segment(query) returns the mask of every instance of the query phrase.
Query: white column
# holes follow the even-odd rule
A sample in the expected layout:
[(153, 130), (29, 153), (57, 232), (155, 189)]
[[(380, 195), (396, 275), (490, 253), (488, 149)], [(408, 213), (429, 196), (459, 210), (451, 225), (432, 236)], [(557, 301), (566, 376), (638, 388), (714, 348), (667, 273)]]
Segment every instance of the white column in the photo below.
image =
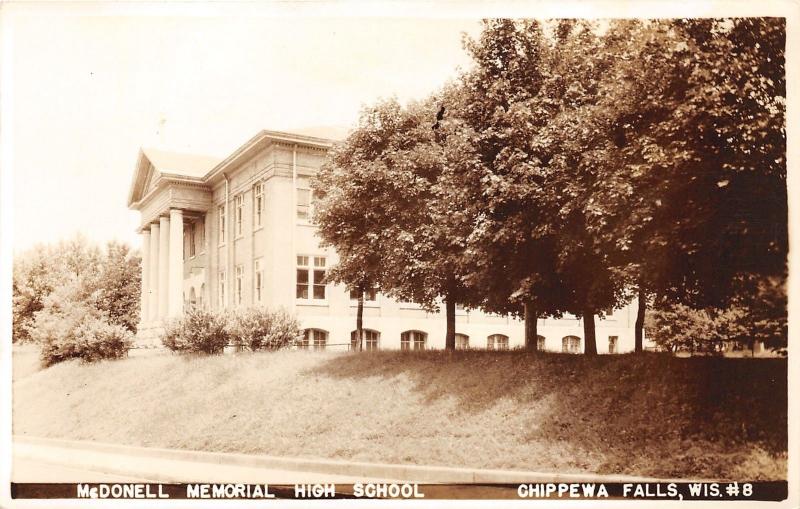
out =
[(149, 269), (149, 281), (148, 288), (149, 292), (148, 303), (149, 308), (148, 319), (152, 322), (160, 320), (158, 302), (159, 304), (159, 294), (158, 289), (160, 257), (160, 227), (159, 223), (153, 223), (150, 227), (150, 246)]
[(183, 218), (181, 209), (170, 209), (169, 233), (170, 242), (169, 259), (169, 303), (168, 316), (173, 317), (180, 316), (183, 311)]
[(140, 316), (140, 323), (147, 323), (149, 320), (148, 316), (149, 310), (148, 299), (149, 295), (149, 291), (148, 287), (149, 283), (149, 267), (150, 245), (150, 229), (143, 229), (141, 234), (142, 236), (141, 263), (141, 296), (140, 301), (141, 305)]
[(170, 247), (169, 236), (170, 222), (168, 217), (160, 217), (160, 237), (158, 289), (159, 298), (158, 302), (159, 318), (164, 319), (168, 317), (169, 282), (168, 278), (169, 270), (169, 257)]

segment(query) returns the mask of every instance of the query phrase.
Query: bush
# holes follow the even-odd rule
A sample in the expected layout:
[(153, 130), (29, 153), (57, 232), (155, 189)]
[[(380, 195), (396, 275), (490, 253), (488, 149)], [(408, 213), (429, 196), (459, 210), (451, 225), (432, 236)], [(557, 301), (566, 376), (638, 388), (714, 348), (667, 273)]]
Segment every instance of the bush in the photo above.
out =
[(198, 308), (193, 308), (186, 311), (182, 317), (168, 322), (161, 339), (164, 346), (173, 351), (184, 353), (218, 354), (223, 352), (224, 347), (228, 344), (230, 336), (228, 332), (226, 316), (221, 313)]
[(91, 362), (104, 359), (117, 359), (125, 356), (133, 341), (133, 334), (122, 326), (108, 323), (108, 317), (85, 301), (74, 297), (80, 288), (80, 283), (74, 281), (64, 285), (45, 298), (43, 308), (35, 313), (33, 321), (27, 328), (30, 338), (41, 345), (41, 361), (44, 366), (49, 366), (62, 361), (72, 359), (80, 359), (86, 362)]
[(262, 308), (248, 308), (234, 313), (228, 322), (229, 333), (236, 345), (247, 348), (252, 351), (263, 350), (277, 350), (291, 345), (301, 334), (299, 321), (284, 310), (275, 311)]

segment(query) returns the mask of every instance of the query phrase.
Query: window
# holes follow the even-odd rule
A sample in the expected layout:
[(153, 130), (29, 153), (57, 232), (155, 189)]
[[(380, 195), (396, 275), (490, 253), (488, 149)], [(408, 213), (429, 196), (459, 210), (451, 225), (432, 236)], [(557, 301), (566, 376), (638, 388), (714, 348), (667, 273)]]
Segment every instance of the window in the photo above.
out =
[(328, 332), (320, 329), (305, 329), (303, 332), (303, 337), (301, 341), (298, 345), (299, 348), (308, 349), (309, 346), (313, 346), (314, 350), (324, 350), (327, 342)]
[(581, 341), (579, 337), (575, 336), (567, 336), (562, 339), (562, 352), (569, 353), (581, 353)]
[(205, 219), (204, 221), (199, 222), (196, 229), (197, 245), (200, 246), (199, 252), (204, 254), (205, 250)]
[(426, 346), (427, 334), (421, 331), (412, 330), (401, 333), (401, 350), (424, 350)]
[(235, 269), (236, 273), (235, 275), (236, 279), (235, 284), (236, 285), (235, 290), (235, 294), (236, 304), (239, 305), (242, 303), (242, 298), (243, 276), (243, 265), (238, 265)]
[(235, 233), (236, 237), (242, 236), (243, 232), (243, 196), (244, 195), (240, 194), (234, 197), (235, 215)]
[(259, 183), (254, 186), (253, 191), (253, 199), (254, 221), (254, 227), (257, 228), (262, 226), (263, 215), (264, 205), (264, 183)]
[(261, 302), (262, 298), (263, 276), (261, 265), (261, 259), (254, 260), (254, 302)]
[[(365, 351), (372, 351), (378, 349), (379, 338), (380, 334), (378, 331), (367, 329), (362, 329), (364, 341), (363, 347)], [(357, 330), (351, 331), (351, 347), (354, 351), (359, 349)]]
[(194, 288), (193, 286), (190, 290), (189, 299), (189, 303), (188, 303), (191, 308), (193, 308), (197, 306), (197, 302), (196, 293)]
[(618, 343), (618, 336), (609, 336), (608, 341), (608, 353), (613, 354), (618, 353), (617, 349)]
[(219, 228), (219, 244), (225, 244), (225, 232), (226, 226), (225, 205), (218, 206)]
[(509, 340), (508, 336), (500, 334), (494, 334), (487, 337), (487, 350), (509, 350)]
[(225, 305), (225, 294), (226, 276), (225, 271), (219, 271), (219, 307), (224, 309)]
[(198, 297), (198, 307), (203, 308), (205, 307), (204, 303), (205, 289), (205, 283), (201, 283), (200, 291)]
[[(377, 298), (377, 289), (373, 287), (371, 288), (365, 289), (364, 294), (364, 302), (375, 302)], [(350, 289), (350, 300), (358, 300), (358, 291), (354, 289)]]
[[(319, 256), (297, 256), (296, 299), (317, 300), (326, 300), (326, 284), (325, 280), (326, 270), (326, 258)], [(313, 259), (313, 268), (309, 265)]]
[(313, 196), (308, 177), (298, 177), (296, 181), (297, 183), (297, 219), (309, 220), (311, 216), (311, 208)]
[(469, 337), (464, 334), (457, 333), (455, 336), (455, 349), (469, 349)]
[(196, 254), (196, 223), (192, 222), (189, 226), (189, 256), (193, 258)]
[(545, 349), (545, 337), (541, 335), (537, 335), (537, 350), (540, 351), (544, 351)]

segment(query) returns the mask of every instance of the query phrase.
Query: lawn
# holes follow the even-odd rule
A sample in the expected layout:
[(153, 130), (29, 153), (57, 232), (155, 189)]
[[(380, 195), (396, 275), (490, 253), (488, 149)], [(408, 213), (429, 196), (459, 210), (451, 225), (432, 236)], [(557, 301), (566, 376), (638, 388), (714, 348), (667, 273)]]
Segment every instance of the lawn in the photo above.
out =
[(588, 357), (576, 355), (548, 354), (537, 356), (519, 352), (378, 352), (374, 353), (284, 352), (207, 357), (153, 356), (87, 365), (72, 361), (18, 378), (14, 384), (14, 434), (190, 449), (387, 462), (563, 472), (594, 472), (666, 477), (694, 477), (728, 479), (786, 479), (787, 437), (787, 359), (676, 358), (660, 354)]

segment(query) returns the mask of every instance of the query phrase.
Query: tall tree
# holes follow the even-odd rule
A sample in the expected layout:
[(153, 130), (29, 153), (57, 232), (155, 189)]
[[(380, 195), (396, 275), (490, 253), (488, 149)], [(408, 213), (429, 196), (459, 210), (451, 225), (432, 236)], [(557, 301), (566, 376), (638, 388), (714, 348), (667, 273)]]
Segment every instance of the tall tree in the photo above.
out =
[(568, 293), (556, 269), (556, 228), (544, 219), (546, 214), (541, 198), (548, 179), (547, 166), (551, 157), (547, 141), (537, 136), (557, 107), (546, 92), (554, 51), (538, 21), (485, 20), (483, 30), (478, 40), (468, 40), (464, 43), (475, 64), (472, 70), (463, 76), (462, 104), (458, 115), (463, 119), (461, 127), (473, 141), (478, 155), (466, 166), (455, 166), (457, 184), (451, 188), (468, 196), (465, 202), (472, 210), (466, 216), (472, 220), (474, 229), (469, 238), (469, 247), (464, 258), (467, 284), (481, 291), (480, 307), (487, 311), (517, 314), (525, 319), (525, 348), (536, 352), (538, 345), (537, 321), (539, 317), (560, 315), (565, 309)]
[(604, 123), (614, 144), (600, 167), (607, 170), (597, 193), (599, 200), (612, 206), (597, 229), (616, 253), (615, 266), (627, 268), (629, 282), (638, 288), (637, 349), (641, 349), (641, 330), (645, 305), (650, 295), (700, 308), (729, 306), (739, 292), (738, 280), (747, 274), (781, 278), (785, 271), (787, 236), (785, 133), (784, 23), (776, 17), (708, 20), (670, 20), (613, 23), (605, 37), (619, 40), (619, 60), (605, 86)]
[(464, 249), (464, 221), (452, 221), (452, 213), (459, 205), (442, 201), (440, 180), (449, 158), (460, 157), (447, 149), (447, 143), (456, 143), (457, 139), (444, 133), (442, 104), (449, 91), (445, 90), (439, 97), (401, 107), (396, 100), (385, 101), (364, 111), (358, 127), (332, 157), (330, 163), (317, 176), (315, 187), (320, 193), (317, 219), (323, 239), (342, 253), (343, 264), (332, 272), (335, 277), (354, 288), (364, 283), (363, 270), (368, 276), (369, 283), (378, 285), (383, 293), (420, 304), (425, 310), (434, 311), (444, 299), (447, 321), (445, 341), (447, 349), (455, 349), (455, 305), (467, 299), (468, 295), (458, 271), (459, 256)]
[(596, 167), (597, 153), (606, 149), (604, 132), (595, 125), (586, 123), (586, 116), (600, 104), (603, 78), (614, 61), (611, 50), (588, 22), (561, 21), (544, 27), (534, 21), (488, 20), (479, 40), (467, 43), (477, 69), (465, 77), (465, 87), (472, 100), (464, 116), (474, 130), (481, 133), (479, 144), (485, 173), (477, 178), (485, 206), (477, 215), (486, 231), (478, 244), (509, 253), (509, 263), (488, 266), (489, 273), (500, 269), (512, 275), (505, 300), (521, 302), (526, 319), (526, 345), (535, 350), (535, 319), (540, 312), (556, 316), (567, 310), (583, 318), (587, 354), (597, 353), (593, 317), (598, 311), (620, 304), (625, 297), (625, 285), (615, 275), (607, 252), (601, 249), (601, 240), (591, 227), (598, 210), (592, 192), (602, 174)]

